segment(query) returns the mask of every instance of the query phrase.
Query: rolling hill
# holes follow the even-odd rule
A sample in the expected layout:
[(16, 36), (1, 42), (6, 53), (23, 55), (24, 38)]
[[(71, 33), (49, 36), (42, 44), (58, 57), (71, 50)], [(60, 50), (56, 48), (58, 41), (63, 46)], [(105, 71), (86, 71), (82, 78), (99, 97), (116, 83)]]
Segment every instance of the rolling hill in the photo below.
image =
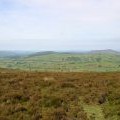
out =
[(33, 53), (31, 54), (21, 55), (21, 57), (8, 58), (10, 57), (0, 59), (0, 67), (3, 68), (8, 68), (25, 70), (38, 71), (63, 71), (65, 72), (70, 71), (74, 72), (85, 71), (94, 71), (101, 72), (116, 71), (120, 71), (120, 53), (116, 51), (112, 50), (97, 50), (97, 51), (79, 52), (58, 52), (50, 51)]
[(13, 58), (22, 57), (32, 54), (34, 52), (24, 51), (0, 51), (0, 58)]

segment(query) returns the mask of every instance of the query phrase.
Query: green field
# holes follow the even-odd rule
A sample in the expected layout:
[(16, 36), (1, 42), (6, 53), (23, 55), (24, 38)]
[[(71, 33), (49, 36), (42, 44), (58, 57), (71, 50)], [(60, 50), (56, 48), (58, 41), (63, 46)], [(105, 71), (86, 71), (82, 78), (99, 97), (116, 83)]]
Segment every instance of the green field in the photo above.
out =
[(116, 52), (112, 52), (107, 51), (103, 52), (87, 53), (65, 53), (49, 52), (44, 54), (38, 53), (40, 54), (35, 54), (26, 56), (6, 58), (0, 58), (0, 67), (3, 68), (8, 68), (25, 70), (38, 71), (69, 71), (73, 72), (86, 71), (94, 71), (101, 72), (116, 71), (120, 71), (120, 54)]

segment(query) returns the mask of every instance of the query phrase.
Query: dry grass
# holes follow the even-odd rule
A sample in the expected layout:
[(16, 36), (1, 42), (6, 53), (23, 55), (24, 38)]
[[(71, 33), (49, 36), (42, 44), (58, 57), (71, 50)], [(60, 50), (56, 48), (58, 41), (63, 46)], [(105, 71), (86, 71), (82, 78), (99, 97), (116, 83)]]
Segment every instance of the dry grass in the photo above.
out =
[(28, 72), (5, 70), (1, 69), (0, 72), (0, 120), (88, 120), (93, 119), (92, 116), (90, 118), (88, 108), (85, 112), (84, 107), (87, 106), (90, 108), (95, 108), (95, 106), (100, 107), (101, 113), (105, 120), (113, 120), (120, 119), (120, 114), (119, 110), (120, 106), (120, 73), (83, 73), (58, 73), (48, 72), (44, 73), (32, 72)]

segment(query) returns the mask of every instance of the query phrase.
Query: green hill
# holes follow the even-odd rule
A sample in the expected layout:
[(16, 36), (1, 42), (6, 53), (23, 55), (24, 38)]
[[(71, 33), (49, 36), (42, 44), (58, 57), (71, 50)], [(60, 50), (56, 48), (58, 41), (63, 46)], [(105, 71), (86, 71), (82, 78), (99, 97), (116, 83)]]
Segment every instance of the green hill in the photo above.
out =
[(32, 54), (16, 58), (7, 58), (0, 59), (0, 67), (3, 68), (9, 68), (16, 69), (41, 71), (70, 71), (74, 72), (85, 71), (95, 71), (99, 72), (116, 71), (120, 71), (120, 53), (112, 50), (101, 50), (103, 51), (99, 51), (81, 52), (54, 52), (50, 51), (44, 52), (39, 52)]

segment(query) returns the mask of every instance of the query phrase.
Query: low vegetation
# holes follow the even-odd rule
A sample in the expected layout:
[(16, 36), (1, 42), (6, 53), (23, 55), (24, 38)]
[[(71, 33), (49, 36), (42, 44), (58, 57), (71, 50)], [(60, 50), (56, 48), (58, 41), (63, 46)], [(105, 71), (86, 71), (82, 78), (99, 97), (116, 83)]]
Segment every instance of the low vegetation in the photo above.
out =
[(87, 73), (76, 73), (71, 72), (67, 73), (53, 72), (25, 72), (13, 70), (0, 69), (0, 120), (120, 120), (120, 72), (102, 73), (97, 73), (93, 72)]
[(51, 52), (39, 53), (28, 56), (15, 57), (7, 58), (0, 58), (0, 66), (1, 68), (18, 69), (23, 70), (32, 71), (53, 72), (71, 72), (90, 71), (104, 72), (115, 71), (120, 71), (120, 53), (107, 51), (103, 52), (99, 51), (101, 52), (79, 53), (63, 53)]

